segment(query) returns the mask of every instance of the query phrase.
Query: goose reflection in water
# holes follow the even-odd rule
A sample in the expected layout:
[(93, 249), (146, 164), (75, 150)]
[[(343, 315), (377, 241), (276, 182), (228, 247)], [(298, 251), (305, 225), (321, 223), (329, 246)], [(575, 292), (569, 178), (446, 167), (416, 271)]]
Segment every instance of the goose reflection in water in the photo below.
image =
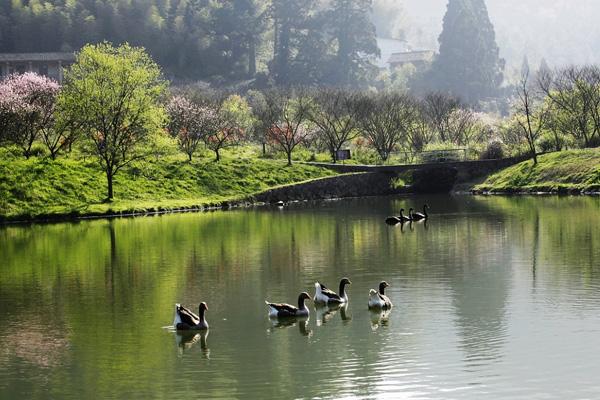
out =
[(209, 330), (204, 330), (202, 331), (179, 331), (175, 332), (175, 336), (176, 342), (178, 349), (179, 354), (182, 355), (187, 351), (200, 342), (200, 346), (205, 358), (209, 359), (210, 354), (210, 350), (207, 346), (207, 337), (209, 333)]
[(341, 318), (344, 323), (348, 323), (352, 319), (352, 315), (349, 311), (348, 313), (348, 303), (345, 303), (340, 309), (340, 314)]
[(321, 326), (332, 320), (337, 313), (340, 312), (341, 319), (346, 322), (351, 320), (352, 318), (351, 314), (348, 311), (348, 302), (343, 304), (338, 304), (315, 306), (316, 320), (316, 325)]
[(291, 317), (287, 318), (271, 319), (270, 320), (272, 327), (267, 331), (274, 332), (279, 329), (286, 329), (298, 325), (299, 331), (302, 336), (308, 337), (312, 336), (312, 330), (308, 328), (309, 317)]
[(382, 310), (384, 309), (369, 309), (370, 314), (371, 324), (371, 328), (374, 332), (381, 326), (388, 326), (389, 320), (390, 315), (392, 310), (390, 309)]

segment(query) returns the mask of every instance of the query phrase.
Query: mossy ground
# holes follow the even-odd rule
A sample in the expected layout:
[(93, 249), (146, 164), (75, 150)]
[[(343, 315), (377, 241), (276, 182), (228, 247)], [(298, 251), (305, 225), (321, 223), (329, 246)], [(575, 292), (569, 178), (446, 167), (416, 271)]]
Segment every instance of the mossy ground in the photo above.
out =
[(523, 162), (505, 169), (488, 177), (485, 181), (474, 188), (476, 191), (502, 193), (533, 192), (565, 193), (572, 192), (600, 192), (600, 149), (586, 149), (584, 150), (572, 150), (547, 154), (538, 157), (538, 165), (534, 164), (532, 160)]
[(205, 207), (227, 201), (235, 201), (272, 187), (333, 175), (332, 170), (299, 164), (290, 167), (278, 160), (266, 160), (255, 157), (241, 158), (232, 152), (216, 163), (209, 153), (190, 162), (180, 155), (159, 158), (151, 158), (122, 169), (115, 178), (114, 187), (115, 199), (111, 202), (106, 202), (106, 178), (93, 158), (63, 157), (53, 161), (47, 158), (32, 158), (28, 160), (5, 152), (0, 155), (0, 220), (24, 220), (49, 217), (97, 215), (119, 213), (163, 211), (175, 209)]

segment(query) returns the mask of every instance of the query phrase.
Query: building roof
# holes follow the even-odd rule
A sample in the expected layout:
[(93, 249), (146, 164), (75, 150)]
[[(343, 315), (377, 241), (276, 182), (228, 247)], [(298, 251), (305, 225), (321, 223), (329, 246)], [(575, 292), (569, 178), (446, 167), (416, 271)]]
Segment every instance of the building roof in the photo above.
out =
[(409, 63), (418, 62), (429, 62), (433, 60), (434, 52), (430, 50), (418, 50), (420, 51), (415, 51), (399, 52), (391, 54), (388, 63), (392, 65), (397, 64)]
[(49, 53), (0, 53), (0, 62), (48, 62), (52, 61), (75, 62), (75, 53), (51, 52)]
[(380, 51), (380, 57), (375, 60), (375, 64), (380, 68), (388, 68), (388, 61), (390, 57), (393, 53), (411, 51), (410, 45), (406, 41), (394, 39), (378, 37), (377, 40), (377, 44)]

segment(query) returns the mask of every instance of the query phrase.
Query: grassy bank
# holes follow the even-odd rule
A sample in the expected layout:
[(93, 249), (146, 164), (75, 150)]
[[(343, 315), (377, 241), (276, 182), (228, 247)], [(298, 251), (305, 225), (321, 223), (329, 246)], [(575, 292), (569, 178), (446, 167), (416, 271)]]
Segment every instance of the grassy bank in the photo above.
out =
[(587, 149), (583, 150), (573, 150), (547, 154), (539, 157), (537, 166), (530, 160), (505, 169), (489, 177), (482, 183), (474, 187), (475, 191), (497, 193), (527, 193), (540, 192), (557, 193), (600, 192), (600, 149)]
[(218, 163), (210, 158), (202, 158), (189, 162), (178, 156), (150, 160), (135, 164), (119, 172), (115, 180), (115, 200), (106, 204), (106, 180), (93, 159), (62, 158), (55, 161), (40, 158), (24, 159), (4, 154), (0, 159), (0, 220), (23, 220), (69, 216), (78, 216), (162, 211), (186, 208), (199, 208), (219, 204), (225, 201), (235, 201), (275, 186), (304, 181), (334, 174), (330, 170), (304, 165), (294, 165), (290, 167), (279, 161), (252, 158), (244, 159), (226, 158)]

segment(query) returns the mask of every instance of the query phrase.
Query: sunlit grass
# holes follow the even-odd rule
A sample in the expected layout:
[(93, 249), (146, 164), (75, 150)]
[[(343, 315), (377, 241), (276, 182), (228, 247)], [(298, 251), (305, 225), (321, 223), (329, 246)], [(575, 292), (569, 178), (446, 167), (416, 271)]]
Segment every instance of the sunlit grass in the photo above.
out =
[(532, 161), (527, 161), (505, 169), (491, 176), (483, 183), (475, 187), (475, 190), (495, 192), (563, 192), (574, 191), (595, 192), (600, 191), (600, 149), (586, 149), (584, 150), (572, 150), (548, 154), (538, 157), (539, 162), (536, 166)]
[(191, 162), (179, 155), (151, 159), (133, 164), (119, 172), (114, 183), (115, 197), (112, 202), (106, 202), (106, 178), (93, 159), (60, 158), (55, 161), (45, 158), (33, 158), (28, 160), (4, 152), (0, 159), (0, 219), (24, 219), (69, 214), (75, 216), (101, 214), (162, 211), (213, 206), (226, 201), (235, 201), (272, 187), (333, 175), (332, 170), (299, 164), (288, 167), (284, 161), (257, 158), (253, 149), (243, 149), (242, 153), (225, 152), (222, 162), (215, 162), (211, 153), (202, 154)]

